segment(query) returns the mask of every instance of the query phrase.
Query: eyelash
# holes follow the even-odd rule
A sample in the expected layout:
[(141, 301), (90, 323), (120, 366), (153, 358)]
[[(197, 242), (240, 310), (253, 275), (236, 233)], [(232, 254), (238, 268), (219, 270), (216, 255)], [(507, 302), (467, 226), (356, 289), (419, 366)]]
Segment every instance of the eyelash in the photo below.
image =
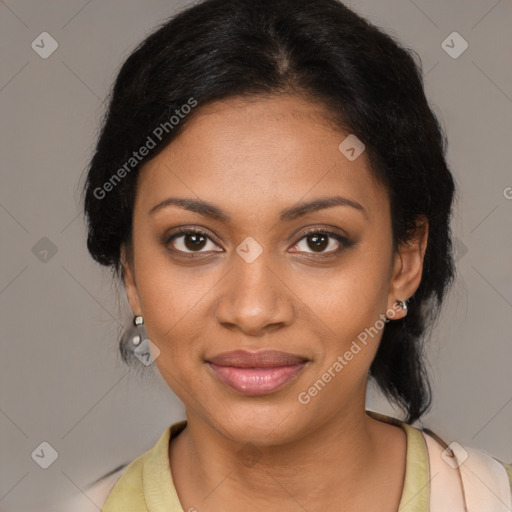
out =
[[(353, 245), (354, 243), (345, 237), (336, 233), (328, 231), (324, 229), (313, 228), (305, 232), (301, 237), (294, 245), (296, 245), (301, 241), (309, 236), (316, 235), (324, 235), (334, 239), (340, 243), (340, 247), (337, 249), (325, 252), (321, 252), (317, 253), (311, 252), (305, 254), (314, 254), (320, 257), (325, 257), (337, 255), (339, 253), (343, 250)], [(185, 228), (173, 234), (165, 239), (164, 243), (166, 247), (175, 239), (185, 235), (199, 235), (204, 237), (215, 243), (215, 242), (208, 234), (201, 230), (193, 228)], [(194, 256), (206, 253), (202, 251), (194, 251), (188, 252), (177, 249), (169, 249), (188, 257), (198, 257)], [(299, 254), (301, 251), (297, 251)]]

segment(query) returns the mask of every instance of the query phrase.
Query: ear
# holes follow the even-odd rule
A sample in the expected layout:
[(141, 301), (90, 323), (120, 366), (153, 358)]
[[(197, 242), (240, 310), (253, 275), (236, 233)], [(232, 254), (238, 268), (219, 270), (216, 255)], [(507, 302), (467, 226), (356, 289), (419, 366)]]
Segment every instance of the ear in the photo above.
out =
[(124, 244), (121, 248), (121, 254), (122, 278), (129, 303), (134, 315), (141, 315), (142, 312), (136, 284), (134, 266), (129, 261), (133, 262), (133, 258), (128, 258), (127, 249)]
[(416, 231), (413, 238), (400, 246), (394, 256), (393, 269), (388, 298), (388, 310), (392, 308), (395, 312), (395, 319), (401, 318), (405, 316), (407, 312), (399, 308), (393, 307), (397, 300), (403, 301), (410, 298), (415, 292), (419, 286), (422, 278), (423, 264), (427, 244), (428, 234), (428, 222), (425, 216), (421, 216), (418, 221)]

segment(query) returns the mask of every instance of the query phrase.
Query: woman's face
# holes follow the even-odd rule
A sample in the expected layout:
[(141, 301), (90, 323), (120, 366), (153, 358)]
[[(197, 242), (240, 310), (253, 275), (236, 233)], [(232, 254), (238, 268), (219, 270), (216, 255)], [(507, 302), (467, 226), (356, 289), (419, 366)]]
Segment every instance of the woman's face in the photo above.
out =
[[(364, 409), (367, 374), (379, 344), (386, 314), (397, 319), (405, 314), (393, 304), (412, 295), (420, 282), (424, 244), (411, 244), (400, 253), (393, 254), (389, 198), (385, 189), (373, 180), (365, 152), (353, 160), (352, 150), (344, 153), (338, 147), (349, 134), (333, 130), (323, 122), (321, 108), (292, 95), (248, 100), (234, 99), (205, 106), (180, 135), (164, 151), (145, 164), (139, 175), (133, 222), (134, 273), (126, 264), (125, 286), (133, 313), (143, 315), (148, 337), (160, 350), (155, 362), (163, 378), (184, 403), (188, 416), (197, 418), (232, 440), (271, 444), (297, 439), (339, 415), (360, 414)], [(271, 350), (294, 355), (289, 360), (272, 355), (259, 361), (259, 369), (235, 366), (251, 365), (251, 358), (217, 358), (221, 354), (242, 350), (253, 354)], [(154, 208), (172, 197), (195, 204), (189, 208), (170, 203)], [(206, 235), (178, 234), (184, 229), (199, 230)], [(331, 200), (330, 206), (323, 205), (318, 200)], [(312, 228), (321, 234), (306, 234)]]

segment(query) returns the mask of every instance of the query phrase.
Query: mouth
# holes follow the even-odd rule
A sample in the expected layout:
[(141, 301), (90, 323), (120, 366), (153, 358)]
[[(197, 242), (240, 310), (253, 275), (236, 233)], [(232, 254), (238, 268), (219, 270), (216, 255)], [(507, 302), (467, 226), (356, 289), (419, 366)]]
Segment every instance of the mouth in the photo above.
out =
[(253, 353), (239, 350), (231, 352), (222, 353), (210, 358), (205, 361), (212, 370), (215, 377), (228, 386), (238, 392), (245, 395), (261, 395), (270, 393), (278, 390), (297, 377), (309, 361), (307, 358), (289, 353), (271, 350)]

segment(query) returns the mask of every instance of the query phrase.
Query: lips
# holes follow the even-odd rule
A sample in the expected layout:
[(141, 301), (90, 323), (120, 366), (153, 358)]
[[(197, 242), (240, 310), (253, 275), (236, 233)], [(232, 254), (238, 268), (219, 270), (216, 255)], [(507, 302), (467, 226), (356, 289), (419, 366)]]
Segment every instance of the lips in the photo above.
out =
[(227, 352), (219, 354), (208, 359), (208, 362), (213, 363), (219, 366), (228, 366), (242, 368), (271, 368), (294, 365), (300, 364), (307, 361), (307, 358), (293, 354), (274, 350), (258, 352), (250, 352), (242, 350)]
[(213, 370), (213, 374), (222, 382), (238, 392), (247, 395), (260, 395), (270, 393), (279, 389), (292, 380), (304, 369), (308, 359), (294, 354), (273, 350), (257, 352), (239, 350), (219, 354), (207, 359), (208, 366)]

